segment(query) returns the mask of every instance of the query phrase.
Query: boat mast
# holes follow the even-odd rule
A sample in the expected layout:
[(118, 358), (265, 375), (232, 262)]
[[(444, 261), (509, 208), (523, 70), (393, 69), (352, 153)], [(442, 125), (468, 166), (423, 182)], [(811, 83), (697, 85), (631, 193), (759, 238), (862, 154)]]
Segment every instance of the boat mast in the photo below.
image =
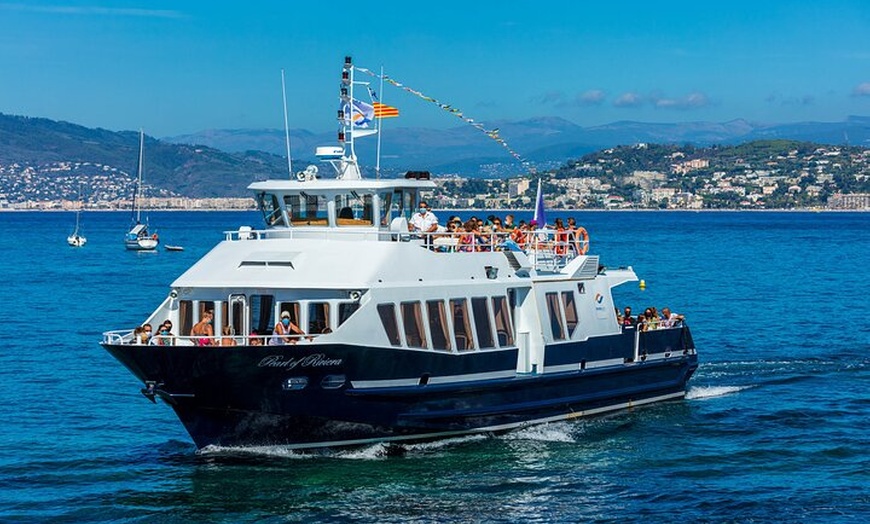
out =
[(144, 134), (143, 130), (140, 128), (139, 150), (137, 172), (137, 182), (134, 188), (132, 214), (132, 219), (135, 220), (135, 224), (140, 224), (140, 210), (138, 204), (138, 198), (141, 191), (143, 164)]
[[(377, 129), (378, 129), (377, 143), (376, 154), (376, 164), (375, 168), (376, 174), (376, 179), (380, 179), (380, 170), (381, 148), (381, 131), (383, 119), (378, 117), (377, 121), (378, 121)], [(383, 66), (381, 66), (380, 71), (380, 82), (379, 91), (381, 99), (379, 100), (383, 103), (384, 90), (383, 89), (383, 79), (384, 75), (383, 70)]]
[(285, 135), (288, 170), (288, 174), (291, 179), (293, 178), (291, 155), (289, 130), (288, 121), (288, 116), (286, 96), (285, 77), (284, 70), (282, 67), (281, 71), (282, 91), (284, 115), (284, 121)]

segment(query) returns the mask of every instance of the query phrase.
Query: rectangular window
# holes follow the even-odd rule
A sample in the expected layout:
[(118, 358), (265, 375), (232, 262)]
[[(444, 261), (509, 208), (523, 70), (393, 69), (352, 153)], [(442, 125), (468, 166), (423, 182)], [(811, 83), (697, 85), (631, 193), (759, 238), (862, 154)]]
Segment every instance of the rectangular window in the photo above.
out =
[(578, 317), (573, 292), (562, 292), (562, 299), (565, 312), (567, 329), (568, 331), (568, 338), (572, 337), (578, 322)]
[(271, 295), (250, 295), (250, 323), (252, 330), (254, 330), (260, 335), (266, 335), (271, 333), (274, 327), (273, 316), (273, 309), (274, 297)]
[(475, 297), (471, 299), (478, 342), (480, 348), (490, 348), (495, 347), (495, 343), (492, 334), (487, 306), (487, 299), (484, 297)]
[[(300, 324), (300, 304), (297, 302), (283, 302), (279, 304), (279, 311), (278, 318), (279, 320), (284, 311), (288, 312), (290, 316), (290, 321), (302, 330), (302, 326)], [(272, 332), (274, 328), (273, 324), (269, 329), (268, 333)]]
[(403, 302), (401, 305), (402, 318), (407, 345), (410, 347), (427, 348), (427, 344), (424, 325), (423, 322), (420, 302)]
[(509, 312), (510, 309), (506, 297), (502, 296), (497, 296), (492, 298), (492, 303), (495, 326), (499, 347), (509, 347), (514, 345), (511, 320)]
[(336, 222), (338, 226), (371, 226), (373, 223), (373, 199), (372, 195), (366, 195), (360, 196), (355, 192), (348, 194), (335, 195)]
[(401, 344), (395, 312), (394, 304), (390, 303), (385, 304), (379, 304), (377, 308), (381, 321), (389, 341), (394, 346), (400, 346)]
[(284, 197), (285, 205), (290, 216), (291, 224), (295, 226), (324, 226), (328, 225), (328, 202), (326, 197), (322, 195), (309, 195), (302, 193), (300, 194), (288, 195)]
[(339, 313), (338, 326), (342, 325), (346, 321), (358, 310), (360, 306), (358, 302), (343, 302), (339, 304)]
[(245, 314), (245, 295), (234, 295), (230, 297), (230, 305), (229, 324), (234, 335), (245, 335), (249, 334), (245, 330), (244, 316)]
[(320, 334), (331, 331), (329, 319), (329, 303), (323, 302), (312, 302), (308, 304), (308, 328), (307, 332), (310, 334)]
[(286, 225), (284, 219), (277, 196), (272, 194), (260, 193), (257, 196), (258, 206), (263, 214), (265, 223), (270, 227)]
[(544, 294), (548, 310), (551, 328), (552, 336), (554, 340), (565, 340), (565, 333), (562, 321), (558, 294), (554, 292)]
[(578, 286), (578, 293), (582, 295), (583, 294), (585, 294), (585, 283), (581, 283), (578, 283), (577, 288)]
[(470, 318), (468, 314), (467, 301), (464, 299), (451, 299), (450, 304), (455, 337), (456, 349), (460, 351), (473, 350), (474, 346), (473, 336), (471, 331)]
[(181, 300), (179, 303), (179, 324), (177, 327), (178, 331), (174, 334), (182, 335), (186, 335), (190, 333), (193, 325), (193, 306), (191, 301), (187, 300)]
[(433, 349), (451, 351), (451, 346), (447, 327), (444, 302), (440, 300), (426, 301), (429, 329), (432, 339)]

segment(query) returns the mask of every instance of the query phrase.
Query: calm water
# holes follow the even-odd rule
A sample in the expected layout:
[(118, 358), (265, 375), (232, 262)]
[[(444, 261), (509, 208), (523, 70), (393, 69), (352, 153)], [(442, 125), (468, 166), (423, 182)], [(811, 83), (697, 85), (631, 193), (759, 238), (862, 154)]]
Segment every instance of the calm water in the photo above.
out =
[(577, 213), (578, 221), (591, 231), (593, 251), (609, 266), (632, 265), (648, 286), (643, 292), (633, 283), (615, 293), (620, 305), (669, 307), (689, 317), (702, 363), (684, 400), (572, 423), (554, 424), (492, 438), (470, 438), (409, 447), (403, 457), (386, 456), (381, 446), (330, 456), (302, 455), (277, 448), (198, 454), (169, 407), (144, 400), (135, 379), (98, 346), (100, 331), (135, 326), (167, 295), (169, 283), (220, 239), (220, 231), (261, 223), (255, 213), (176, 213), (151, 214), (165, 243), (184, 245), (184, 253), (125, 253), (121, 241), (129, 217), (122, 213), (88, 213), (82, 217), (87, 247), (70, 249), (64, 242), (75, 221), (72, 213), (0, 213), (0, 242), (3, 310), (0, 349), (0, 521), (73, 522), (408, 522), (482, 521), (519, 522), (634, 521), (728, 521), (867, 522), (870, 512), (870, 324), (865, 319), (870, 293), (870, 213)]

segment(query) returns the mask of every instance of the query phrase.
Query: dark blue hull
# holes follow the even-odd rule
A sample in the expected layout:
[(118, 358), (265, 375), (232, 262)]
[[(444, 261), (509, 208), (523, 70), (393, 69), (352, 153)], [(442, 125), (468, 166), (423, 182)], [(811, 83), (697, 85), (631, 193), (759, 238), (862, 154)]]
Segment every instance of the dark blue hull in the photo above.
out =
[(641, 334), (641, 345), (648, 355), (634, 360), (634, 333), (548, 347), (544, 367), (560, 371), (535, 374), (516, 374), (517, 348), (464, 354), (459, 354), (336, 345), (315, 345), (208, 348), (105, 345), (106, 349), (151, 388), (146, 393), (159, 396), (172, 406), (199, 448), (209, 445), (228, 446), (286, 445), (299, 448), (357, 445), (377, 441), (415, 441), (467, 433), (504, 431), (529, 424), (568, 419), (683, 396), (687, 382), (698, 365), (688, 328)]

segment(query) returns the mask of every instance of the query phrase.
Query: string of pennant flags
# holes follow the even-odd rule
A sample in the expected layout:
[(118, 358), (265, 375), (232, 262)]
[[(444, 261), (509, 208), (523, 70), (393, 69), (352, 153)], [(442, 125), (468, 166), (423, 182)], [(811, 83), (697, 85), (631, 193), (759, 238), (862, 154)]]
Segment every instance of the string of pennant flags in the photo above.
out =
[[(380, 75), (366, 68), (354, 66), (355, 70), (384, 81), (413, 95), (423, 100), (434, 104), (443, 110), (453, 115), (479, 130), (501, 145), (518, 161), (526, 164), (522, 157), (508, 145), (506, 141), (500, 136), (498, 128), (491, 129), (487, 129), (485, 125), (465, 115), (463, 111), (448, 104), (443, 103), (395, 80), (387, 75)], [(398, 109), (395, 115), (398, 116)]]

